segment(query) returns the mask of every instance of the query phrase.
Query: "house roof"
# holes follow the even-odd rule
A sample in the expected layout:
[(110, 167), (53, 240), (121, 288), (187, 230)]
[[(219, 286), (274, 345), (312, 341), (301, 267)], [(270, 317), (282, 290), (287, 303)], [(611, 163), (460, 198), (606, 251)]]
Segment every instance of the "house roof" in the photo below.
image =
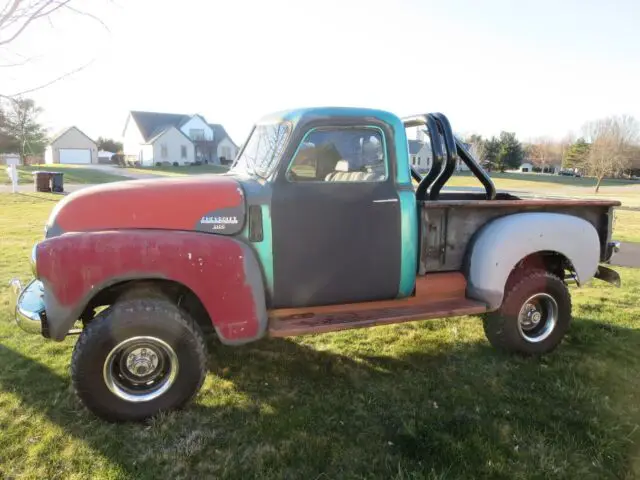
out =
[(154, 142), (168, 131), (172, 129), (175, 129), (191, 143), (193, 141), (177, 126), (172, 125), (168, 125), (165, 127), (159, 127), (146, 142), (150, 144)]
[(131, 116), (136, 123), (145, 141), (148, 142), (155, 138), (166, 130), (171, 126), (179, 127), (183, 122), (192, 117), (190, 115), (166, 113), (137, 111), (131, 111)]
[(412, 156), (416, 154), (422, 149), (426, 142), (422, 142), (418, 140), (408, 140), (409, 148), (409, 152)]
[(207, 124), (213, 129), (214, 135), (214, 140), (216, 144), (220, 141), (218, 140), (225, 138), (225, 137), (229, 139), (233, 145), (237, 148), (237, 145), (233, 141), (224, 128), (221, 124)]
[(176, 127), (179, 131), (181, 126), (195, 116), (199, 117), (213, 129), (214, 135), (214, 142), (218, 142), (221, 139), (226, 137), (237, 147), (222, 125), (220, 124), (209, 124), (203, 116), (198, 114), (194, 115), (154, 112), (131, 111), (131, 116), (136, 123), (146, 143), (151, 143), (164, 133), (171, 127)]
[(61, 130), (57, 133), (53, 135), (49, 142), (49, 145), (53, 143), (65, 134), (71, 130), (74, 129), (84, 136), (92, 142), (95, 143), (95, 141), (90, 137), (80, 130), (78, 127), (74, 126), (70, 126)]

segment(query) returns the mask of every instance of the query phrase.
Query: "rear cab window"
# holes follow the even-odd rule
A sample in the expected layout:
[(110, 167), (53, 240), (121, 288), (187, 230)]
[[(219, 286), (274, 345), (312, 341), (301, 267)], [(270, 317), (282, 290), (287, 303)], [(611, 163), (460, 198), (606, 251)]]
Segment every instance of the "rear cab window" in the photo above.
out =
[(384, 135), (382, 131), (376, 127), (330, 127), (310, 130), (300, 144), (290, 164), (286, 175), (288, 181), (295, 182), (384, 182), (388, 177), (388, 165)]

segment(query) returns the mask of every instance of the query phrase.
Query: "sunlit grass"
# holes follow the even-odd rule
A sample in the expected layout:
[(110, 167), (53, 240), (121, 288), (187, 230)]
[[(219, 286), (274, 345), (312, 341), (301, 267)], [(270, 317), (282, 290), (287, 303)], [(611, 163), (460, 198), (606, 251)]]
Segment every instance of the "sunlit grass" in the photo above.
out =
[[(594, 192), (595, 182), (594, 178), (582, 177), (578, 178), (574, 177), (546, 174), (528, 174), (491, 172), (490, 175), (498, 191), (511, 191), (516, 193), (587, 199), (606, 199), (619, 200), (625, 207), (640, 208), (640, 182), (636, 181), (619, 179), (604, 179), (598, 194)], [(479, 181), (472, 175), (467, 172), (454, 174), (447, 183), (447, 187), (482, 187)]]
[[(33, 242), (42, 237), (44, 222), (59, 195), (0, 195), (0, 427), (0, 478), (120, 479), (261, 478), (283, 479), (410, 478), (639, 478), (640, 394), (640, 270), (619, 268), (624, 286), (619, 290), (598, 281), (583, 289), (572, 288), (575, 318), (569, 335), (556, 352), (541, 359), (501, 355), (488, 346), (478, 317), (429, 321), (283, 340), (268, 340), (242, 347), (222, 347), (210, 339), (210, 370), (201, 393), (185, 411), (163, 415), (146, 424), (114, 425), (97, 420), (78, 403), (70, 388), (68, 365), (75, 338), (58, 343), (22, 333), (10, 322), (6, 283), (14, 275), (29, 279), (28, 255)], [(637, 227), (628, 227), (628, 235), (638, 235)]]
[[(18, 182), (22, 184), (34, 182), (33, 171), (43, 171), (60, 172), (64, 173), (63, 179), (65, 183), (76, 184), (94, 184), (117, 181), (126, 180), (125, 176), (114, 175), (109, 173), (98, 170), (75, 165), (39, 165), (21, 166), (17, 167), (18, 173)], [(11, 184), (10, 180), (4, 168), (0, 174), (3, 184)]]
[(635, 211), (617, 209), (615, 214), (614, 233), (613, 239), (626, 242), (640, 242), (640, 210), (633, 210)]
[(161, 176), (181, 176), (198, 174), (217, 173), (223, 173), (227, 171), (229, 167), (217, 165), (184, 165), (179, 167), (171, 166), (162, 166), (131, 168), (123, 168), (122, 171), (124, 176), (128, 172), (154, 174)]

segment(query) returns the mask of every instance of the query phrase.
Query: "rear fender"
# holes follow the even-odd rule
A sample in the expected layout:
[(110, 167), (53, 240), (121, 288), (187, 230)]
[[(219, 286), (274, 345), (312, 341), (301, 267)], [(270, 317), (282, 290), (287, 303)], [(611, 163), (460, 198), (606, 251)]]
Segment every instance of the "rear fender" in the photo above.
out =
[(561, 254), (571, 262), (579, 284), (587, 283), (597, 273), (600, 254), (600, 243), (597, 231), (587, 220), (571, 215), (541, 212), (533, 212), (508, 215), (492, 221), (480, 230), (470, 248), (467, 267), (468, 279), (467, 296), (486, 303), (493, 310), (499, 308), (502, 303), (506, 283), (511, 273), (519, 262), (532, 254), (540, 252), (555, 252)]
[(61, 341), (93, 297), (102, 290), (123, 281), (147, 279), (160, 279), (178, 282), (191, 290), (199, 299), (208, 313), (221, 341), (226, 344), (242, 344), (261, 338), (266, 333), (267, 317), (263, 279), (260, 266), (249, 246), (230, 237), (193, 232), (150, 230), (121, 230), (117, 231), (70, 233), (44, 241), (37, 248), (37, 273), (44, 285), (46, 314), (50, 337)]

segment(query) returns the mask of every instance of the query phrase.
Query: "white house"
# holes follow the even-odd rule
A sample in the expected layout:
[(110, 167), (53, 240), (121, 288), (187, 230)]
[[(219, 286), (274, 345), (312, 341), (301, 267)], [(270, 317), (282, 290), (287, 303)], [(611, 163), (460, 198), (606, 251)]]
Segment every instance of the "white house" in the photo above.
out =
[(228, 164), (235, 158), (238, 148), (220, 124), (209, 124), (203, 116), (197, 114), (193, 115), (151, 112), (131, 111), (128, 116), (123, 133), (123, 150), (125, 156), (136, 159), (144, 166), (152, 166), (159, 163), (169, 163), (188, 164), (196, 162), (215, 164)]
[(412, 140), (408, 140), (410, 165), (420, 172), (426, 172), (431, 168), (432, 158), (430, 144), (420, 140)]
[[(420, 139), (413, 140), (413, 139), (408, 140), (410, 164), (420, 173), (424, 173), (429, 171), (432, 165), (432, 153), (430, 141), (425, 141)], [(455, 171), (469, 171), (469, 169), (465, 163), (459, 158), (458, 159), (456, 165)], [(468, 150), (469, 146), (470, 145), (465, 144)]]

